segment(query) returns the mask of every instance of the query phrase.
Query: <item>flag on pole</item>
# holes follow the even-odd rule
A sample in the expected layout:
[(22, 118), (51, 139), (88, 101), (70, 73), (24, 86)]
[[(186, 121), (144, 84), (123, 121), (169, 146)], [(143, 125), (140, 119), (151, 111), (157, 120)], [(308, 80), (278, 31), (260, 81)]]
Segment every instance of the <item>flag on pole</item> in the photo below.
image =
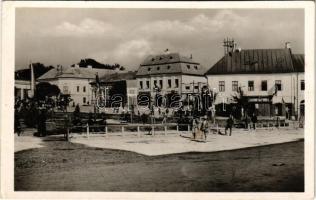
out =
[(30, 65), (31, 71), (31, 80), (30, 85), (31, 83), (30, 87), (31, 91), (30, 92), (30, 98), (33, 98), (35, 93), (35, 79), (33, 66), (32, 61)]

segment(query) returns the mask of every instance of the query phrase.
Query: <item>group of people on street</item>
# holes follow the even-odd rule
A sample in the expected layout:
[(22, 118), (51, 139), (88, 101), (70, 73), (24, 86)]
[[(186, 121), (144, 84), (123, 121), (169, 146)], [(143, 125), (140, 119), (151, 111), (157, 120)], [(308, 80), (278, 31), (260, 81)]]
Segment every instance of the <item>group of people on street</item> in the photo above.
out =
[[(234, 119), (232, 114), (231, 113), (229, 117), (226, 121), (225, 131), (225, 135), (227, 135), (227, 131), (229, 128), (229, 136), (233, 135), (232, 134), (232, 129), (234, 125)], [(250, 119), (251, 121), (251, 129), (252, 127), (255, 131), (256, 130), (256, 126), (257, 120), (258, 122), (257, 115), (254, 113), (253, 113)], [(247, 114), (246, 114), (244, 118), (245, 128), (248, 129), (249, 129), (249, 118)]]
[(208, 125), (207, 116), (205, 116), (200, 119), (196, 118), (193, 119), (192, 124), (192, 135), (193, 139), (202, 139), (206, 140), (207, 139), (208, 129)]

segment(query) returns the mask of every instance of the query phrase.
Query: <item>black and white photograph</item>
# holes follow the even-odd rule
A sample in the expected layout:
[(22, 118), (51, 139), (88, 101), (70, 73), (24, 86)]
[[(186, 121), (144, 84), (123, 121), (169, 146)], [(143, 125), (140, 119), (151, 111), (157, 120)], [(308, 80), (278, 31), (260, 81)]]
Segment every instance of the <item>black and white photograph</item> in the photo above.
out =
[(12, 130), (6, 132), (12, 142), (12, 193), (35, 192), (152, 192), (156, 194), (163, 192), (190, 194), (228, 193), (280, 193), (303, 194), (310, 189), (310, 177), (315, 175), (306, 171), (306, 158), (311, 159), (311, 152), (313, 141), (313, 132), (314, 124), (308, 125), (306, 119), (308, 115), (314, 116), (314, 107), (310, 107), (315, 85), (310, 80), (314, 78), (313, 57), (305, 57), (314, 50), (314, 40), (311, 48), (307, 48), (306, 36), (314, 28), (306, 29), (307, 11), (305, 6), (276, 7), (266, 8), (262, 6), (229, 7), (207, 6), (182, 6), (180, 1), (171, 6), (156, 6), (158, 2), (150, 7), (129, 7), (125, 1), (125, 6), (101, 7), (94, 6), (80, 7), (42, 6), (16, 7), (14, 11), (14, 53), (12, 70), (14, 78), (13, 85), (7, 86), (12, 93)]

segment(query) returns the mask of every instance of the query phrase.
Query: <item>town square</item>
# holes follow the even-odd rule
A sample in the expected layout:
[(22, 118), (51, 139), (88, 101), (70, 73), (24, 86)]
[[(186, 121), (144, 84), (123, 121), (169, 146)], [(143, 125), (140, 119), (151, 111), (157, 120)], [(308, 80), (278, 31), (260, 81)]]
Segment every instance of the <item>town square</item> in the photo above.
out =
[(304, 31), (306, 15), (303, 8), (282, 9), (186, 8), (37, 8), (17, 8), (15, 15), (15, 45), (14, 96), (14, 130), (11, 134), (14, 141), (14, 175), (13, 186), (15, 192), (152, 192), (281, 192), (303, 193), (307, 191), (306, 151), (307, 137), (310, 133), (306, 119), (312, 110), (306, 106), (311, 85), (308, 84), (309, 68)]

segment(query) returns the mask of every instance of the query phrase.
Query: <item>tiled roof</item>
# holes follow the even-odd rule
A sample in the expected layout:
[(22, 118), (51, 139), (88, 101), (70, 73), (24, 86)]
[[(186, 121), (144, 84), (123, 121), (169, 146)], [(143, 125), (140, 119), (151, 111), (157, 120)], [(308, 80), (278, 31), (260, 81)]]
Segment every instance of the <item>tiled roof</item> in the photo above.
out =
[(305, 70), (305, 63), (304, 54), (293, 54), (292, 57), (294, 69), (297, 72), (304, 72)]
[(293, 72), (297, 69), (294, 68), (294, 63), (292, 60), (292, 55), (290, 49), (283, 48), (285, 49), (254, 49), (242, 50), (239, 52), (234, 52), (227, 54), (223, 57), (214, 65), (206, 72), (206, 75), (221, 74), (255, 74), (280, 73), (284, 73)]
[(129, 72), (119, 73), (115, 73), (110, 75), (106, 75), (100, 78), (100, 81), (103, 82), (113, 82), (125, 80), (131, 80), (136, 79), (136, 72), (130, 71)]
[(62, 72), (60, 73), (58, 73), (56, 68), (52, 69), (37, 79), (39, 80), (53, 79), (62, 78), (75, 78), (90, 79), (95, 78), (95, 74), (91, 69), (81, 68), (77, 68), (70, 67), (66, 68), (63, 68)]
[(160, 74), (183, 74), (200, 75), (204, 75), (205, 71), (205, 68), (190, 58), (189, 58), (182, 56), (178, 53), (170, 53), (168, 54), (164, 54), (152, 56), (148, 56), (143, 62), (140, 66), (136, 75), (139, 76), (155, 75)]

